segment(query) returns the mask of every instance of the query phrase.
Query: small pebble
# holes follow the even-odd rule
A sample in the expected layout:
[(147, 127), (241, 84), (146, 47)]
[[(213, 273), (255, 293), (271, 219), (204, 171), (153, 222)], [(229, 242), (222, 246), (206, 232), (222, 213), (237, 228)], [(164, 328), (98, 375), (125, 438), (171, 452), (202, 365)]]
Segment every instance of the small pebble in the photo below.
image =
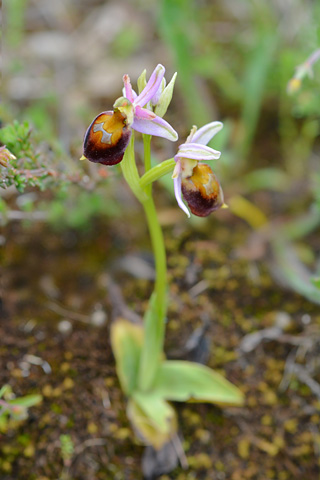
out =
[(70, 333), (71, 333), (72, 329), (72, 325), (70, 321), (66, 319), (59, 321), (58, 328), (59, 332), (66, 335)]
[(311, 316), (308, 314), (303, 314), (301, 318), (303, 324), (306, 325), (310, 324), (311, 320)]
[(97, 309), (99, 310), (94, 311), (91, 316), (91, 322), (94, 326), (99, 327), (103, 326), (106, 322), (107, 318), (107, 315), (105, 311), (101, 309)]

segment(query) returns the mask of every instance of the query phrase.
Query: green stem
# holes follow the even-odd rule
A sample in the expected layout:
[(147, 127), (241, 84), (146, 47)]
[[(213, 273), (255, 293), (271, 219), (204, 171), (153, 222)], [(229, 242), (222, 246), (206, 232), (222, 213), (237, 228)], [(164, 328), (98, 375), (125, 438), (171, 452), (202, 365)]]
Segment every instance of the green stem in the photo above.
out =
[(147, 193), (141, 188), (140, 183), (140, 178), (135, 161), (134, 144), (134, 135), (133, 132), (129, 144), (126, 150), (122, 161), (120, 165), (125, 179), (136, 197), (142, 203), (148, 198)]
[(160, 307), (165, 304), (166, 284), (166, 277), (167, 273), (166, 264), (166, 255), (163, 234), (161, 227), (159, 223), (154, 203), (151, 197), (147, 201), (143, 202), (143, 205), (147, 219), (151, 240), (155, 258), (156, 275), (155, 288), (155, 292), (157, 296), (158, 303)]
[(152, 183), (160, 178), (166, 174), (172, 172), (176, 164), (176, 163), (173, 158), (166, 160), (152, 168), (143, 175), (140, 179), (139, 184), (142, 189), (145, 189), (147, 185), (151, 184)]
[[(145, 173), (147, 173), (151, 168), (151, 135), (144, 134), (143, 136), (144, 152), (144, 157)], [(151, 195), (152, 189), (152, 185), (150, 184), (145, 187), (146, 194)]]
[[(165, 172), (161, 173), (163, 169), (155, 167), (151, 169), (150, 141), (151, 137), (148, 135), (144, 135), (145, 166), (146, 174), (140, 179), (135, 161), (133, 133), (132, 138), (126, 150), (121, 166), (125, 179), (135, 195), (142, 204), (145, 212), (151, 240), (155, 261), (156, 277), (153, 295), (150, 300), (148, 308), (144, 317), (144, 340), (141, 353), (138, 381), (138, 388), (143, 391), (147, 391), (151, 388), (162, 357), (165, 328), (166, 300), (167, 273), (166, 266), (166, 254), (162, 230), (158, 220), (157, 214), (152, 196), (152, 181), (173, 169), (175, 163), (173, 159), (166, 161)], [(170, 170), (167, 170), (169, 161), (170, 166)]]
[(141, 355), (138, 384), (140, 389), (145, 391), (151, 388), (160, 363), (163, 350), (165, 327), (166, 301), (167, 272), (166, 265), (166, 254), (162, 230), (158, 220), (157, 214), (152, 196), (142, 203), (143, 205), (147, 220), (155, 259), (156, 277), (154, 292), (144, 319), (144, 340)]

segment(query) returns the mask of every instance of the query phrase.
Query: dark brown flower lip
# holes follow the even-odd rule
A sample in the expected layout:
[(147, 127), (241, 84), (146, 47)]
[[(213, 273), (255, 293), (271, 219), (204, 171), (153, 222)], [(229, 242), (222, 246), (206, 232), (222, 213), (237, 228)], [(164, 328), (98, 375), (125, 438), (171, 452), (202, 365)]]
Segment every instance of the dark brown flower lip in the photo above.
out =
[[(222, 207), (224, 203), (223, 193), (219, 182), (216, 176), (208, 165), (204, 164), (199, 164), (195, 167), (193, 175), (183, 180), (181, 185), (182, 193), (192, 213), (197, 216), (201, 217), (205, 217), (216, 210)], [(207, 174), (209, 174), (209, 183), (202, 183), (202, 172), (199, 174), (202, 169)]]
[(202, 195), (200, 191), (194, 191), (196, 192), (189, 191), (185, 189), (182, 183), (182, 192), (185, 199), (191, 212), (195, 215), (201, 217), (205, 217), (216, 210), (218, 210), (223, 204), (223, 202), (218, 201), (217, 197), (213, 198), (206, 198)]
[[(125, 124), (126, 117), (119, 112), (109, 111), (105, 111), (96, 116), (88, 128), (84, 137), (83, 152), (85, 158), (92, 162), (110, 166), (118, 164), (122, 160), (130, 139), (131, 133), (131, 129)], [(105, 126), (109, 123), (109, 130)]]

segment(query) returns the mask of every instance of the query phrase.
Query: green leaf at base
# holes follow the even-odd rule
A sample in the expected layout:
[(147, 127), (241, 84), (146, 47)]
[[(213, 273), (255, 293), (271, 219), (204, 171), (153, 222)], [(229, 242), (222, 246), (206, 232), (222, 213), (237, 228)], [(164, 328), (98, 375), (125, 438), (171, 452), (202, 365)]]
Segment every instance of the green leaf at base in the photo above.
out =
[(19, 406), (24, 408), (28, 408), (33, 406), (36, 405), (42, 401), (42, 396), (38, 394), (34, 394), (30, 395), (27, 395), (23, 397), (18, 398), (11, 400), (8, 401), (9, 404), (15, 406)]
[(123, 390), (126, 394), (130, 395), (136, 386), (142, 345), (143, 341), (143, 326), (138, 324), (134, 324), (125, 319), (119, 318), (111, 325), (111, 342), (112, 348), (116, 361), (116, 370)]
[(242, 405), (244, 400), (243, 393), (222, 376), (209, 368), (200, 364), (184, 361), (164, 361), (159, 369), (153, 388), (154, 394), (161, 398), (174, 401), (187, 401), (189, 400), (210, 402), (219, 404), (238, 405)]
[(146, 341), (144, 342), (141, 354), (138, 381), (138, 386), (140, 391), (149, 391), (152, 386), (157, 371), (163, 359), (162, 342), (164, 331), (164, 318), (166, 307), (162, 302), (161, 303), (155, 291), (151, 296), (147, 310), (144, 316), (144, 328)]
[(159, 449), (171, 439), (177, 428), (177, 423), (176, 414), (172, 406), (167, 402), (153, 393), (147, 394), (139, 392), (135, 392), (129, 400), (127, 408), (127, 413), (137, 437), (146, 445), (152, 445), (155, 449)]

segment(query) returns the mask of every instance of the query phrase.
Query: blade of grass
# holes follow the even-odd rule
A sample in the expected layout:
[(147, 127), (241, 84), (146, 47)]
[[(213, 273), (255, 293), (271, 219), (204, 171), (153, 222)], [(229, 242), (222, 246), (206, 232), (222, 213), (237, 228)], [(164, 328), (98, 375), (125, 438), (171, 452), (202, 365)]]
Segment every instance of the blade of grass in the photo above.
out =
[(194, 23), (197, 17), (194, 3), (190, 0), (162, 0), (159, 9), (158, 21), (160, 33), (164, 41), (170, 48), (174, 55), (174, 62), (179, 75), (177, 83), (181, 89), (187, 112), (189, 123), (194, 123), (202, 125), (210, 121), (210, 114), (207, 103), (201, 96), (201, 92), (197, 86), (195, 75), (194, 60), (195, 56), (194, 51), (194, 43), (192, 37), (192, 29), (200, 27)]
[(244, 134), (243, 134), (241, 147), (242, 158), (246, 157), (250, 149), (256, 130), (263, 100), (266, 89), (267, 79), (270, 74), (275, 50), (277, 43), (277, 36), (272, 31), (262, 32), (248, 58), (248, 61), (246, 66), (243, 84), (244, 88), (242, 112), (242, 122)]

